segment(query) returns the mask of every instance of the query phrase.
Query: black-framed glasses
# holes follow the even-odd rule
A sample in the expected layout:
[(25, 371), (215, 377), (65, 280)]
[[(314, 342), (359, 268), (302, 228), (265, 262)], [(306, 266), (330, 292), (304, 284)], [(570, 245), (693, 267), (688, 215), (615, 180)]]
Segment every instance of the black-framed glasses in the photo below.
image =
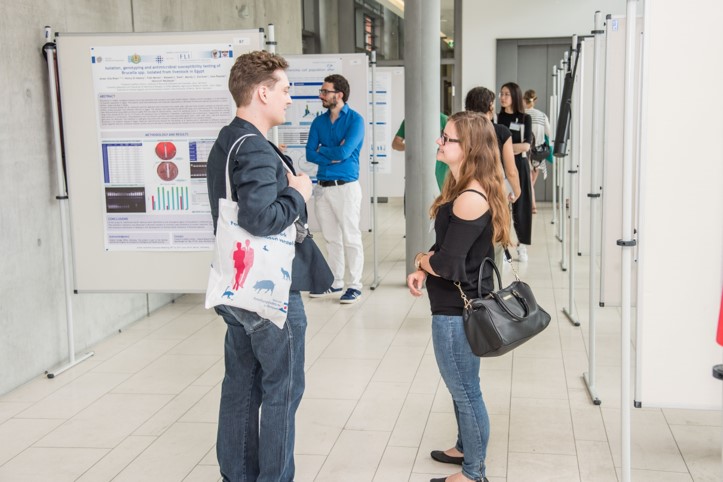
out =
[(440, 138), (442, 141), (442, 145), (447, 145), (445, 144), (449, 142), (454, 143), (460, 143), (460, 139), (456, 139), (448, 137), (445, 133), (443, 129), (440, 134)]
[(333, 93), (337, 93), (340, 91), (332, 90), (320, 89), (319, 92), (320, 95), (325, 96), (328, 94)]

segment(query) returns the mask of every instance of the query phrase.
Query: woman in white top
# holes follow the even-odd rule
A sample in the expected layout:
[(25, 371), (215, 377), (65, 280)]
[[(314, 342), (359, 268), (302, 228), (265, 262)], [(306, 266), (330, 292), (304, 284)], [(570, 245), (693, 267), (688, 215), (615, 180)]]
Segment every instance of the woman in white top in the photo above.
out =
[[(545, 113), (539, 110), (534, 108), (537, 97), (535, 90), (530, 89), (525, 92), (523, 98), (526, 114), (530, 115), (532, 122), (532, 130), (536, 145), (543, 144), (546, 134), (548, 139), (552, 139), (551, 130), (549, 120)], [(531, 165), (531, 170), (530, 177), (532, 185), (532, 212), (537, 213), (534, 191), (534, 186), (541, 170), (543, 173), (544, 180), (547, 176), (546, 161), (544, 161), (537, 167)]]

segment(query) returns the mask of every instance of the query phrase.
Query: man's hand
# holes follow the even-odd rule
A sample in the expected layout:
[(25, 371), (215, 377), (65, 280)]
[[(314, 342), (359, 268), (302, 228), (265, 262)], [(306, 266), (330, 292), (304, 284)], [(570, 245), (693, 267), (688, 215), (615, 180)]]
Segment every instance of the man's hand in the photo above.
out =
[(312, 184), (311, 180), (307, 174), (301, 173), (295, 176), (291, 172), (287, 172), (287, 177), (290, 187), (298, 191), (302, 196), (305, 201), (309, 200), (312, 194)]

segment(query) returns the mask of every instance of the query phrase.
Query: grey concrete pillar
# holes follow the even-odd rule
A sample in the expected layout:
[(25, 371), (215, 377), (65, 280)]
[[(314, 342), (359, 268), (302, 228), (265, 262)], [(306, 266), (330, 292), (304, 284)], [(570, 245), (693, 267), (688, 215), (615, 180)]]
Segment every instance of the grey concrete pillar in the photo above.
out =
[(439, 91), (440, 73), (440, 0), (408, 0), (405, 4), (405, 40), (404, 44), (405, 72), (405, 128), (406, 248), (407, 272), (413, 271), (413, 260), (416, 253), (428, 250), (434, 241), (434, 233), (430, 229), (429, 209), (438, 192), (434, 174), (437, 145), (434, 143), (439, 136), (440, 95)]
[(463, 44), (462, 40), (463, 36), (462, 26), (463, 6), (463, 0), (454, 0), (454, 82), (455, 94), (453, 102), (453, 113), (464, 110), (464, 99), (467, 92), (463, 92), (462, 81), (463, 75), (462, 54)]

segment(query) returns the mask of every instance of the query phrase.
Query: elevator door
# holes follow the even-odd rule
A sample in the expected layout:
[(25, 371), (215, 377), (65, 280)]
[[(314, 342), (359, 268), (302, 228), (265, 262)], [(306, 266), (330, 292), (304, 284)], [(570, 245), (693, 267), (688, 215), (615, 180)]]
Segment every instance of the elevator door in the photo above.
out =
[[(570, 38), (547, 38), (545, 39), (510, 39), (498, 40), (497, 45), (496, 74), (497, 92), (504, 83), (511, 82), (517, 83), (523, 92), (529, 89), (534, 89), (538, 97), (536, 108), (549, 116), (549, 101), (553, 91), (552, 66), (557, 65), (570, 45)], [(551, 169), (548, 169), (548, 177), (546, 181), (539, 175), (535, 188), (535, 198), (539, 201), (552, 201), (552, 180)], [(551, 126), (553, 134), (556, 126)]]

